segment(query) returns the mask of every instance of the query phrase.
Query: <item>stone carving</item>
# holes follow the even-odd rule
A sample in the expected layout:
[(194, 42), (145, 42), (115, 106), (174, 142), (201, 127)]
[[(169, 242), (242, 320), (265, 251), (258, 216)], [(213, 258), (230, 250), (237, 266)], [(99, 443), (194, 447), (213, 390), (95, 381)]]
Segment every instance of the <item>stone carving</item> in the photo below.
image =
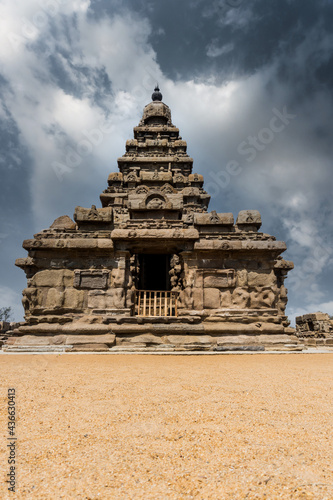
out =
[(22, 303), (26, 314), (33, 313), (34, 309), (42, 304), (43, 296), (42, 291), (38, 288), (33, 287), (29, 287), (23, 290), (23, 294)]
[(204, 273), (204, 288), (231, 288), (235, 286), (235, 270), (215, 270), (211, 271), (205, 270)]
[(156, 197), (154, 197), (149, 200), (146, 205), (147, 209), (161, 209), (165, 207), (165, 201), (160, 198)]
[(95, 220), (99, 218), (98, 212), (95, 205), (92, 205), (90, 210), (88, 214), (88, 220)]
[(181, 289), (181, 279), (182, 267), (181, 262), (179, 256), (175, 254), (176, 255), (173, 255), (170, 261), (170, 272), (169, 270), (171, 289), (173, 291), (180, 291)]
[(125, 182), (129, 183), (138, 182), (139, 180), (135, 174), (135, 173), (131, 172), (133, 173), (128, 174), (126, 178), (125, 177)]
[(194, 303), (193, 293), (193, 289), (195, 281), (195, 270), (191, 269), (189, 269), (187, 273), (183, 279), (183, 292), (181, 296), (181, 299), (186, 309), (193, 309)]
[(287, 297), (288, 292), (285, 286), (283, 285), (281, 285), (277, 303), (278, 312), (280, 316), (284, 316), (285, 315), (285, 311), (288, 300), (288, 295)]
[(111, 285), (110, 293), (114, 307), (121, 309), (125, 308), (125, 286), (126, 272), (125, 268), (119, 267), (113, 269), (111, 275)]
[(136, 193), (139, 194), (147, 194), (149, 192), (149, 188), (146, 186), (142, 185), (136, 188)]
[(118, 223), (120, 223), (129, 220), (129, 212), (127, 208), (123, 208), (119, 207), (120, 208), (114, 208), (114, 221)]
[(129, 273), (127, 286), (126, 303), (127, 308), (133, 308), (135, 304), (135, 292), (138, 287), (140, 268), (139, 261), (136, 255), (132, 255), (130, 258), (129, 267)]
[(217, 214), (216, 211), (212, 211), (210, 214), (204, 213), (199, 213), (198, 214), (196, 210), (195, 217), (195, 225), (214, 225), (229, 226), (233, 226), (234, 222), (233, 214), (229, 213), (221, 213)]
[(231, 290), (227, 289), (228, 290), (223, 290), (220, 297), (221, 303), (221, 308), (229, 309), (234, 307), (233, 299)]
[(95, 205), (91, 205), (91, 209), (86, 209), (82, 207), (75, 207), (74, 220), (80, 225), (84, 223), (94, 222), (99, 224), (104, 223), (104, 224), (108, 222), (111, 223), (112, 219), (112, 207), (97, 209)]
[(98, 289), (104, 289), (108, 287), (109, 271), (107, 270), (94, 270), (76, 270), (74, 274), (74, 281), (73, 285), (75, 288)]
[(183, 216), (183, 221), (187, 224), (193, 224), (194, 220), (194, 216), (193, 213), (185, 213)]
[(232, 294), (232, 304), (238, 308), (243, 309), (248, 308), (250, 304), (250, 293), (245, 289), (240, 287), (236, 287)]
[(170, 184), (166, 184), (161, 188), (161, 192), (165, 194), (172, 193), (176, 192), (175, 191)]
[(220, 219), (216, 212), (217, 211), (212, 211), (210, 217), (209, 216), (210, 222), (211, 222), (215, 224), (216, 223), (220, 223)]
[(244, 210), (239, 212), (236, 223), (241, 229), (246, 230), (247, 230), (247, 226), (252, 229), (253, 226), (254, 230), (258, 230), (261, 226), (261, 216), (259, 212), (255, 210)]
[(274, 307), (275, 302), (276, 298), (276, 293), (269, 287), (258, 287), (257, 289), (251, 292), (250, 297), (250, 304), (251, 308), (259, 309), (262, 308), (270, 308)]

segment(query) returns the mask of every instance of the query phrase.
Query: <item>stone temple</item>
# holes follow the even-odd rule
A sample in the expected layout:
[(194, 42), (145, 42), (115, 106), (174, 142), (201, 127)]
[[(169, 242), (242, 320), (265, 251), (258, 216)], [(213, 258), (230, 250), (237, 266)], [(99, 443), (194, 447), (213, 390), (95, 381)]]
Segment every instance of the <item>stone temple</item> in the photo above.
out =
[(234, 221), (233, 213), (208, 212), (210, 197), (203, 187), (203, 176), (192, 172), (193, 160), (187, 153), (187, 145), (172, 122), (170, 108), (162, 102), (160, 90), (156, 87), (151, 102), (144, 109), (141, 121), (134, 129), (134, 138), (126, 141), (126, 152), (118, 161), (118, 171), (109, 175), (107, 187), (100, 196), (102, 208), (75, 208), (74, 220), (67, 216), (58, 217), (49, 228), (24, 241), (23, 246), (28, 252), (28, 257), (17, 259), (16, 264), (27, 274), (27, 288), (22, 292), (26, 319), (7, 341), (6, 350), (111, 351), (264, 350), (280, 350), (297, 349), (297, 338), (285, 314), (287, 295), (284, 280), (294, 264), (281, 258), (287, 246), (273, 236), (259, 232), (262, 218), (257, 210), (242, 210)]

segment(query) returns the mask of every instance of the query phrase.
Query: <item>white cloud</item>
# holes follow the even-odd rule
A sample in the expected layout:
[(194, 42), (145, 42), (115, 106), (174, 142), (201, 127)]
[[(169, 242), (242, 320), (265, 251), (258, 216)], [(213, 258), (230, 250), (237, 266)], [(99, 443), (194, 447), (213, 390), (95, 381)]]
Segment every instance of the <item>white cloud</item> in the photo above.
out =
[(224, 54), (228, 53), (233, 50), (235, 44), (231, 43), (230, 43), (220, 46), (217, 45), (217, 40), (213, 40), (207, 47), (207, 56), (210, 57), (214, 58)]

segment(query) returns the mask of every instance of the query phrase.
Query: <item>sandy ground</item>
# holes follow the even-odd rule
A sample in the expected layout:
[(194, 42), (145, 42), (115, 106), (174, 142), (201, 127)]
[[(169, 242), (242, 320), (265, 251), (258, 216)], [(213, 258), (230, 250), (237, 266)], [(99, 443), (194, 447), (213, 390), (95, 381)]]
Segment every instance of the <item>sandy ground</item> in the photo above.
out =
[[(333, 354), (290, 354), (285, 355), (158, 356), (126, 355), (0, 355), (1, 389), (0, 497), (20, 499), (261, 499), (333, 499), (332, 408)], [(16, 494), (7, 491), (6, 475), (9, 471), (7, 440), (7, 388), (16, 388), (17, 428)]]

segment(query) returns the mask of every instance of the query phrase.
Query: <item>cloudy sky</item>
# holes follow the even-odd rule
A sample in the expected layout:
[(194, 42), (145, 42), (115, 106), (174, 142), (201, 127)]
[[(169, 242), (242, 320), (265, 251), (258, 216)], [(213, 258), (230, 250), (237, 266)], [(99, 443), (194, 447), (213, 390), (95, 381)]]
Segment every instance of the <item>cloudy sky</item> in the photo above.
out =
[(333, 0), (0, 0), (0, 158), (1, 180), (0, 244), (1, 251), (0, 306), (13, 306), (16, 320), (22, 320), (21, 292), (26, 283), (24, 272), (14, 266), (15, 259), (26, 255), (21, 242), (50, 225), (56, 217), (66, 214), (72, 216), (75, 206), (99, 205), (99, 195), (106, 186), (107, 174), (117, 170), (116, 158), (124, 153), (126, 139), (130, 138), (157, 80), (163, 93), (163, 101), (171, 107), (174, 124), (180, 128), (194, 162), (195, 171), (205, 175), (205, 186), (212, 196), (210, 209), (235, 214), (244, 209), (259, 209), (263, 219), (262, 230), (287, 242), (286, 258), (296, 263), (286, 283), (289, 290), (289, 316), (320, 310), (333, 314), (332, 204), (333, 112)]

